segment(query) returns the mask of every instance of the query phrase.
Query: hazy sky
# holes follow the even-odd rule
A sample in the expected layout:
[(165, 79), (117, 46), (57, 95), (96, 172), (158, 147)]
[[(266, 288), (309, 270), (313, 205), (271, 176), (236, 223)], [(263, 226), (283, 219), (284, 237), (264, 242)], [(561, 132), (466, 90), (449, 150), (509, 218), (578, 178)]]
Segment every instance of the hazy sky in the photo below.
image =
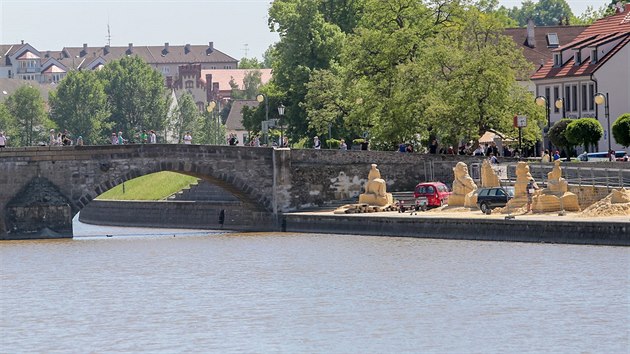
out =
[[(144, 45), (163, 45), (166, 41), (171, 45), (197, 44), (202, 45), (212, 41), (217, 49), (237, 59), (247, 56), (262, 59), (262, 55), (269, 46), (278, 40), (277, 34), (269, 31), (267, 23), (270, 0), (74, 0), (0, 0), (0, 44), (20, 43), (21, 39), (40, 50), (60, 50), (64, 47), (80, 47), (84, 42), (91, 46), (104, 46), (107, 42), (107, 26), (111, 26), (111, 46)], [(576, 15), (581, 14), (589, 4), (596, 7), (604, 5), (608, 1), (567, 0)], [(521, 0), (499, 0), (506, 7), (520, 6)]]

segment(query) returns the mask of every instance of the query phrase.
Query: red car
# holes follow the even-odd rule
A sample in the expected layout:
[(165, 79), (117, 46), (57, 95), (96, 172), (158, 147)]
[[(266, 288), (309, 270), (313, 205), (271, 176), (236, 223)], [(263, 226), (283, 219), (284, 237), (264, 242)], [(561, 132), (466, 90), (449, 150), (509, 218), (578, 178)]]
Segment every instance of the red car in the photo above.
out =
[(416, 199), (416, 205), (418, 206), (439, 207), (448, 204), (448, 199), (451, 194), (450, 190), (444, 183), (440, 182), (426, 182), (424, 183), (419, 183), (415, 188), (414, 192), (414, 196)]

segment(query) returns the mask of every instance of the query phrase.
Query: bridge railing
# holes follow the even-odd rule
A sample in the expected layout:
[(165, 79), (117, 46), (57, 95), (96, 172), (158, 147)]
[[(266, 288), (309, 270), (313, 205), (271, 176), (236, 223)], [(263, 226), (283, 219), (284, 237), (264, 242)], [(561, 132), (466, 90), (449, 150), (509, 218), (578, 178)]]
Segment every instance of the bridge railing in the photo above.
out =
[[(568, 166), (564, 165), (562, 168), (562, 176), (569, 184), (579, 186), (605, 187), (609, 189), (623, 187), (630, 188), (630, 169), (624, 168), (603, 168), (592, 166)], [(553, 164), (530, 164), (530, 173), (537, 182), (546, 185), (548, 179), (547, 175), (553, 168)], [(516, 164), (509, 164), (507, 167), (507, 176), (503, 179), (505, 182), (512, 183), (516, 181)]]

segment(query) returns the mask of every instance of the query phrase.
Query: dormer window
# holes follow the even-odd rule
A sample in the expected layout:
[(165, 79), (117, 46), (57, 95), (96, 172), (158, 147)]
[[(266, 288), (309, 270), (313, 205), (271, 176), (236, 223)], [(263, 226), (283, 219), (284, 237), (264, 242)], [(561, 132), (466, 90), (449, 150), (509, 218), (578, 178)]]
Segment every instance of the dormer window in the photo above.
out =
[(574, 64), (575, 66), (579, 66), (581, 63), (581, 52), (582, 51), (578, 50), (574, 52)]
[(591, 62), (592, 64), (597, 63), (598, 59), (598, 53), (596, 48), (592, 49), (591, 50)]
[(546, 36), (547, 42), (547, 46), (550, 48), (555, 48), (559, 47), (559, 39), (557, 33), (548, 33)]
[(554, 67), (560, 67), (562, 65), (561, 58), (561, 54), (559, 53), (555, 53), (554, 56)]

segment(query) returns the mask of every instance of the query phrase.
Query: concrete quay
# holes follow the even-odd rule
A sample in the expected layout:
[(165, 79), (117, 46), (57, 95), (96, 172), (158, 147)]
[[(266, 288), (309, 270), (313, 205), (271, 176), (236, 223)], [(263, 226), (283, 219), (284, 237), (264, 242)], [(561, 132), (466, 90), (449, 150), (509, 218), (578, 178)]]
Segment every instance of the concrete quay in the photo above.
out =
[(630, 246), (630, 216), (600, 217), (583, 217), (576, 213), (568, 213), (562, 217), (557, 214), (515, 214), (515, 219), (506, 219), (504, 215), (486, 215), (478, 211), (463, 212), (459, 211), (441, 211), (434, 210), (415, 214), (391, 212), (356, 214), (334, 214), (330, 211), (303, 212), (284, 214), (283, 231), (292, 232), (324, 233), (402, 237), (519, 242), (620, 246)]

